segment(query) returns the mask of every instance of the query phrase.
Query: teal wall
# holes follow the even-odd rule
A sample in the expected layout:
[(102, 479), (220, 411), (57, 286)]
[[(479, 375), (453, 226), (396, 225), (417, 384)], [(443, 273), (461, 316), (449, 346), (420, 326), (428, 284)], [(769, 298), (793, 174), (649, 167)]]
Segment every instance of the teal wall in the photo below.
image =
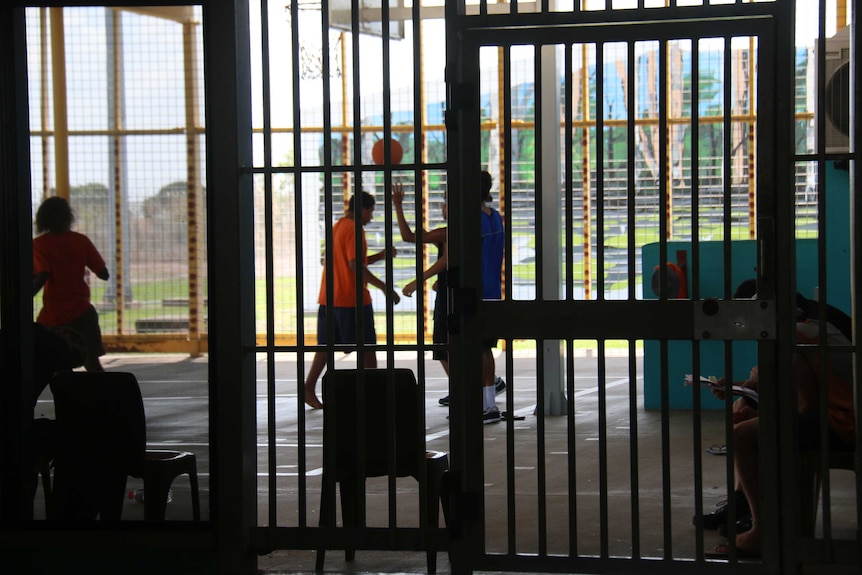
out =
[[(826, 230), (828, 302), (849, 314), (851, 297), (850, 276), (849, 172), (836, 168), (828, 161), (826, 176), (827, 185)], [(692, 372), (692, 345), (690, 341), (673, 341), (668, 343), (668, 396), (670, 409), (690, 409), (693, 405), (693, 390), (683, 385), (684, 375)], [(700, 298), (723, 297), (724, 267), (723, 242), (700, 242)], [(661, 355), (659, 341), (649, 340), (644, 342), (644, 409), (661, 409)], [(797, 240), (797, 291), (810, 298), (814, 298), (818, 279), (817, 260), (817, 240)], [(731, 242), (731, 285), (733, 290), (743, 280), (754, 277), (757, 259), (755, 239)], [(737, 341), (732, 344), (733, 380), (745, 380), (757, 359), (757, 343), (752, 341)], [(725, 360), (725, 344), (718, 341), (702, 341), (700, 346), (701, 376), (723, 375)], [(642, 281), (645, 299), (657, 299), (650, 288), (654, 267), (659, 264), (659, 243), (644, 245), (642, 252)], [(691, 242), (667, 242), (667, 262), (675, 263), (677, 250), (686, 250), (688, 263), (687, 284), (691, 287)], [(707, 409), (721, 409), (724, 404), (707, 392), (701, 394), (701, 407)]]

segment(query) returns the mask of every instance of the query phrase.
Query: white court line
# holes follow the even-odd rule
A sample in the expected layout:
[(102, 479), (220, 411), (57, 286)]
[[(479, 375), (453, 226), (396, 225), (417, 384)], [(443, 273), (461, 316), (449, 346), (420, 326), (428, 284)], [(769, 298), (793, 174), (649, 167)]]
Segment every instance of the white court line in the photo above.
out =
[[(574, 397), (576, 398), (593, 393), (598, 393), (598, 386), (596, 386), (576, 392), (575, 391)], [(609, 389), (621, 385), (628, 383), (630, 381), (627, 377), (626, 379), (622, 379), (606, 384), (605, 389)], [(637, 377), (635, 381), (643, 379), (641, 377)]]
[[(449, 435), (449, 431), (448, 428), (432, 434), (426, 435), (426, 442), (442, 438)], [(527, 415), (534, 413), (536, 405), (534, 405), (514, 411), (516, 416)], [(579, 391), (574, 394), (575, 398), (598, 392), (598, 386), (597, 386)], [(614, 381), (606, 385), (604, 389), (608, 389), (629, 383), (630, 380), (627, 378)], [(638, 377), (637, 380), (643, 379), (642, 377)]]

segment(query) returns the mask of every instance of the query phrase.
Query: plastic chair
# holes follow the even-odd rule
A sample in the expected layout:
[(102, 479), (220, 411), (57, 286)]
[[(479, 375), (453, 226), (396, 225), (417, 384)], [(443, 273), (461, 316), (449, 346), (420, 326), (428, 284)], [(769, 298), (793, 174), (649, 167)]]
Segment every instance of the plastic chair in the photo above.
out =
[(188, 474), (190, 478), (194, 520), (200, 519), (195, 455), (189, 452), (146, 450), (146, 430), (144, 409), (138, 382), (133, 374), (125, 372), (59, 372), (51, 381), (58, 432), (57, 452), (54, 462), (54, 482), (49, 518), (62, 520), (71, 519), (93, 520), (98, 516), (103, 520), (120, 520), (125, 496), (126, 479), (129, 475), (143, 479), (145, 494), (145, 521), (164, 520), (169, 486), (178, 475)]
[[(424, 542), (429, 574), (436, 571), (436, 548), (440, 502), (446, 510), (445, 492), (441, 489), (444, 474), (448, 471), (448, 454), (425, 450), (425, 432), (419, 412), (421, 406), (415, 377), (410, 369), (366, 369), (361, 373), (357, 370), (329, 370), (323, 378), (324, 412), (323, 443), (324, 457), (320, 515), (320, 527), (335, 527), (336, 518), (335, 495), (336, 482), (340, 486), (343, 526), (348, 529), (344, 560), (351, 561), (355, 556), (355, 545), (349, 528), (365, 526), (365, 478), (387, 476), (392, 472), (397, 477), (412, 476), (425, 487), (426, 537)], [(316, 571), (323, 571), (326, 549), (318, 549), (316, 559)]]

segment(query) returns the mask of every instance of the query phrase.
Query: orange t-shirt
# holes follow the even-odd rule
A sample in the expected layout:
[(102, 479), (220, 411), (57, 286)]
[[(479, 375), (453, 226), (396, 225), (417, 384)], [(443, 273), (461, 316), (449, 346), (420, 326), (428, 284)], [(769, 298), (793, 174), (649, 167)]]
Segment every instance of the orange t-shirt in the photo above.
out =
[(99, 273), (106, 269), (105, 261), (87, 236), (73, 231), (44, 233), (36, 237), (33, 242), (33, 274), (48, 272), (48, 277), (43, 289), (43, 306), (37, 318), (38, 323), (49, 326), (64, 325), (81, 316), (90, 305), (90, 289), (85, 278), (88, 273), (87, 269)]
[[(333, 239), (333, 285), (334, 297), (333, 306), (338, 307), (356, 307), (356, 277), (350, 266), (350, 262), (356, 259), (355, 223), (352, 218), (346, 216), (339, 219), (335, 224), (332, 231)], [(324, 269), (318, 301), (320, 305), (326, 305), (326, 270)], [(363, 266), (367, 264), (367, 247), (364, 229), (360, 231), (362, 243), (361, 252)], [(363, 282), (363, 305), (370, 304), (372, 300), (367, 286), (367, 282)]]

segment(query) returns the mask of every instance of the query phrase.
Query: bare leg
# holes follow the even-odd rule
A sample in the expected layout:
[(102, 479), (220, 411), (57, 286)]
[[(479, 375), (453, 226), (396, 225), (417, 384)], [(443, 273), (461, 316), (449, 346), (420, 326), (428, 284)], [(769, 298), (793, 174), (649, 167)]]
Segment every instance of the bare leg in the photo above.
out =
[(495, 360), (491, 349), (484, 349), (482, 355), (482, 383), (485, 387), (494, 385), (495, 369)]
[(98, 355), (91, 360), (88, 356), (88, 358), (84, 365), (86, 371), (91, 372), (101, 372), (105, 371), (99, 360)]
[(759, 418), (754, 418), (739, 423), (734, 426), (734, 460), (738, 481), (747, 498), (752, 518), (752, 526), (750, 530), (736, 536), (736, 544), (739, 549), (757, 552), (761, 551), (761, 541), (758, 522), (759, 512), (759, 454), (758, 431)]
[(448, 378), (449, 375), (449, 364), (448, 360), (439, 360), (440, 364)]
[(319, 378), (325, 368), (327, 356), (325, 352), (321, 351), (317, 351), (314, 355), (305, 383), (305, 403), (314, 409), (321, 409), (323, 405), (316, 395), (316, 385)]
[(364, 354), (364, 367), (367, 369), (375, 369), (378, 367), (376, 355), (375, 351), (366, 351)]

